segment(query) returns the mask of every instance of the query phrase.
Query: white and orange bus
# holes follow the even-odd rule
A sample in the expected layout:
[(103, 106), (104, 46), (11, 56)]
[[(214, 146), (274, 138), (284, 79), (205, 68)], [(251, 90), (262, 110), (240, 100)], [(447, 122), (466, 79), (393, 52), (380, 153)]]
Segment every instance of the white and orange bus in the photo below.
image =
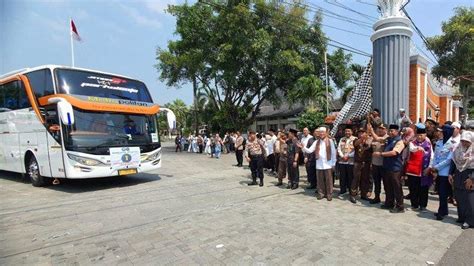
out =
[[(10, 72), (0, 77), (0, 170), (27, 174), (34, 186), (43, 186), (49, 184), (53, 178), (92, 178), (125, 175), (153, 171), (161, 166), (161, 147), (157, 117), (160, 112), (166, 110), (153, 103), (152, 98), (145, 84), (138, 80), (119, 75), (85, 69), (51, 65), (46, 65)], [(169, 126), (175, 125), (174, 113), (166, 109)]]

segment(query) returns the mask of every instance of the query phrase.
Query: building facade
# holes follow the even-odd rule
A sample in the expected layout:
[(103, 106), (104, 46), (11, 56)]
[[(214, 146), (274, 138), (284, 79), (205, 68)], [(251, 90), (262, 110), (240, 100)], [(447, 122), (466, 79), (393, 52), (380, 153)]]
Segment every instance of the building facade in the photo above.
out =
[(440, 81), (436, 80), (430, 73), (428, 67), (428, 61), (423, 57), (419, 55), (412, 55), (410, 59), (409, 86), (409, 100), (408, 113), (411, 120), (415, 122), (424, 121), (429, 118), (434, 120), (442, 124), (447, 121), (460, 121), (460, 109), (462, 106), (460, 102), (452, 99), (452, 97), (456, 91), (455, 87), (450, 84), (448, 80), (444, 79)]

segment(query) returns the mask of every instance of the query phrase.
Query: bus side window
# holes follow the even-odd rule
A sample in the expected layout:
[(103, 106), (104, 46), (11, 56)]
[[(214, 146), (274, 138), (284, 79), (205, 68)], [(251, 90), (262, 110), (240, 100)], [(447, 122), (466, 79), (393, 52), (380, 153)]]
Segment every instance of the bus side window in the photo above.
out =
[(36, 97), (37, 98), (38, 98), (49, 95), (54, 94), (54, 89), (52, 80), (51, 71), (48, 69), (41, 69), (43, 70), (39, 70), (25, 74), (28, 78), (29, 82)]
[(31, 107), (27, 97), (26, 92), (20, 81), (16, 80), (15, 81), (9, 82), (0, 86), (0, 108), (2, 108), (2, 111), (14, 110), (26, 108)]
[(5, 95), (4, 90), (5, 92), (5, 87), (4, 85), (0, 85), (0, 110), (2, 110), (3, 111), (6, 106), (5, 99)]
[(25, 87), (24, 87), (22, 82), (17, 82), (19, 83), (21, 87), (19, 91), (19, 107), (20, 109), (27, 108), (31, 107), (31, 105), (29, 101), (28, 97), (26, 93)]

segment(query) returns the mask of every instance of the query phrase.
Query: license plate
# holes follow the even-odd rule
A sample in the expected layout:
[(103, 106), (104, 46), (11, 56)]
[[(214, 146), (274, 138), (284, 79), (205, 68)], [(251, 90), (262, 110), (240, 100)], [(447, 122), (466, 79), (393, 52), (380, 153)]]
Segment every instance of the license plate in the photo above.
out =
[(118, 170), (118, 174), (121, 175), (126, 175), (135, 174), (137, 173), (137, 169), (121, 169), (123, 170)]

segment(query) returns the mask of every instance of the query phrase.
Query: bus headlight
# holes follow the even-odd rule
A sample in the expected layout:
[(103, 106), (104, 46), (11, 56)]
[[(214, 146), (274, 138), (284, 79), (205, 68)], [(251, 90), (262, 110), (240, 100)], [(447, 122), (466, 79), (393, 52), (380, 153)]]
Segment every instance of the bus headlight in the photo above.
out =
[(161, 154), (161, 151), (160, 151), (153, 153), (149, 155), (143, 160), (141, 161), (153, 161), (157, 159), (158, 159)]
[(68, 157), (73, 160), (81, 164), (89, 166), (94, 166), (105, 165), (105, 164), (97, 160), (84, 157), (71, 154), (68, 153)]

